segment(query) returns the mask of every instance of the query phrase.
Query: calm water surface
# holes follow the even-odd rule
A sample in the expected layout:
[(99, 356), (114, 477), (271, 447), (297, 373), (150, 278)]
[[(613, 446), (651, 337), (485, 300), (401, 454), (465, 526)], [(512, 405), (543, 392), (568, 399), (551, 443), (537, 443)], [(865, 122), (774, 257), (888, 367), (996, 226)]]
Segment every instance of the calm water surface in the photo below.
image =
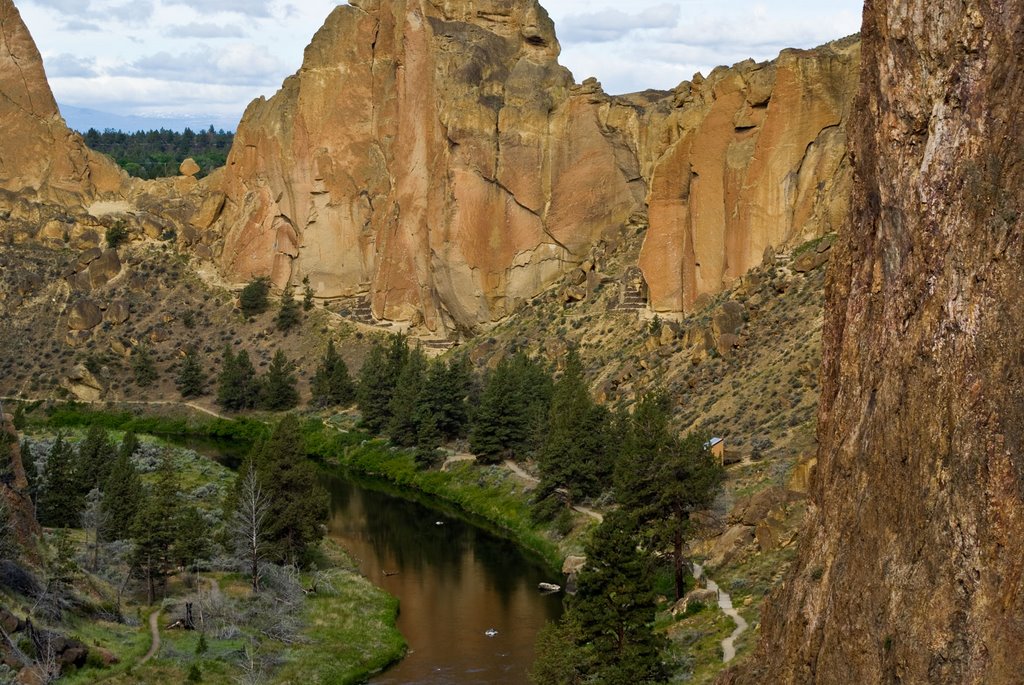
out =
[[(536, 588), (539, 581), (559, 582), (507, 541), (435, 509), (332, 476), (325, 476), (324, 483), (331, 496), (330, 534), (357, 558), (361, 570), (370, 580), (401, 600), (401, 612), (398, 626), (409, 644), (410, 654), (396, 666), (370, 681), (378, 685), (441, 684), (525, 684), (536, 634), (545, 623), (561, 616), (561, 596), (542, 596)], [(492, 638), (484, 633), (490, 629), (498, 631)]]

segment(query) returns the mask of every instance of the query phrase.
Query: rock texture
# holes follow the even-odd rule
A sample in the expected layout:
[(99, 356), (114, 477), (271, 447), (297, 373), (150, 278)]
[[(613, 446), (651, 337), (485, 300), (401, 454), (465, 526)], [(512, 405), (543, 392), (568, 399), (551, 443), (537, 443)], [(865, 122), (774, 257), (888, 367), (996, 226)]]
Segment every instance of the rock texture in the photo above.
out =
[(863, 78), (852, 131), (856, 176), (852, 215), (835, 249), (828, 293), (819, 457), (811, 493), (815, 505), (797, 563), (764, 617), (761, 647), (750, 668), (725, 679), (745, 683), (1019, 683), (1024, 656), (1024, 353), (1020, 332), (1024, 322), (1024, 192), (1024, 8), (1005, 0), (936, 4), (920, 0), (869, 0), (865, 9)]
[(851, 38), (811, 51), (786, 50), (774, 63), (759, 64), (749, 61), (729, 69), (717, 68), (708, 78), (682, 84), (674, 93), (673, 110), (661, 126), (665, 152), (655, 155), (650, 173), (649, 217), (650, 227), (640, 262), (649, 286), (651, 307), (660, 312), (690, 311), (701, 295), (718, 293), (762, 261), (766, 249), (797, 244), (838, 229), (847, 214), (850, 180), (845, 128), (856, 87), (860, 58), (860, 42)]
[(0, 157), (0, 189), (67, 202), (80, 202), (80, 198), (117, 191), (128, 178), (111, 159), (87, 149), (80, 136), (68, 130), (60, 114), (47, 82), (40, 55), (12, 0), (0, 0), (0, 94), (0, 121), (2, 125), (2, 153)]
[(336, 8), (306, 51), (303, 67), (272, 99), (252, 102), (241, 123), (221, 187), (227, 200), (216, 228), (225, 235), (219, 263), (237, 281), (270, 274), (279, 287), (307, 276), (320, 297), (364, 296), (377, 319), (422, 323), (433, 331), (469, 328), (504, 317), (582, 262), (598, 242), (613, 239), (623, 226), (642, 226), (650, 203), (651, 234), (641, 262), (657, 311), (682, 312), (702, 293), (714, 293), (761, 260), (764, 249), (833, 231), (845, 211), (848, 179), (844, 125), (860, 55), (853, 40), (814, 52), (787, 51), (776, 64), (745, 63), (681, 86), (675, 93), (652, 92), (609, 98), (594, 79), (577, 86), (557, 61), (559, 47), (551, 21), (535, 0), (363, 1)]

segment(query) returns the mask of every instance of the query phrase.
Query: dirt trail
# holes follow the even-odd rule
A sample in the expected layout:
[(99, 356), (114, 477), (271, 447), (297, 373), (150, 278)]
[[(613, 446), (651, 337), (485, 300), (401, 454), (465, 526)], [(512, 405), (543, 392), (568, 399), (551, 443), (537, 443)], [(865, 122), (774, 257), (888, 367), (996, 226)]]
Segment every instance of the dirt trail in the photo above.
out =
[[(101, 400), (91, 401), (75, 400), (80, 404), (102, 405), (155, 406), (176, 406), (187, 407), (215, 418), (230, 420), (234, 417), (222, 414), (193, 402), (173, 400)], [(40, 402), (46, 400), (25, 397), (3, 396), (0, 400), (27, 402)]]
[(736, 657), (735, 641), (750, 627), (747, 622), (733, 606), (730, 595), (722, 591), (718, 585), (709, 577), (704, 575), (704, 568), (698, 564), (693, 564), (694, 577), (699, 580), (703, 575), (706, 579), (707, 589), (714, 591), (718, 594), (718, 606), (723, 612), (732, 619), (736, 626), (731, 635), (722, 641), (723, 663), (728, 663)]
[(160, 610), (158, 609), (150, 615), (149, 623), (152, 640), (150, 648), (146, 654), (139, 662), (139, 665), (145, 664), (157, 654), (161, 646), (161, 639), (159, 629), (159, 620)]
[(448, 471), (450, 467), (458, 463), (473, 462), (476, 460), (475, 454), (461, 453), (447, 457), (441, 467), (441, 471)]

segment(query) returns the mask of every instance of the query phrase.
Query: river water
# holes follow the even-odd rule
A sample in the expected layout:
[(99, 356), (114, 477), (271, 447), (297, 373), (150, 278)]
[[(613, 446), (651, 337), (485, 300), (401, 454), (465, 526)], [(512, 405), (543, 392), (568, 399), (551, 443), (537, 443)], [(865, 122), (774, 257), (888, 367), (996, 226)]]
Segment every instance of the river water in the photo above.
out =
[[(544, 595), (538, 591), (538, 582), (562, 583), (514, 544), (471, 523), (437, 503), (425, 504), (388, 492), (385, 484), (350, 479), (323, 472), (322, 483), (330, 495), (329, 535), (349, 551), (368, 580), (400, 599), (399, 627), (410, 648), (406, 658), (369, 682), (377, 685), (522, 685), (528, 683), (527, 672), (533, 660), (535, 636), (548, 620), (558, 620), (562, 611), (562, 594)], [(170, 442), (195, 450), (236, 469), (249, 448), (242, 443), (204, 438), (170, 438)]]
[(542, 595), (537, 588), (539, 581), (560, 582), (511, 543), (440, 510), (333, 476), (323, 477), (332, 501), (328, 533), (356, 557), (362, 574), (400, 600), (401, 608), (398, 626), (409, 644), (409, 654), (403, 661), (370, 681), (378, 685), (443, 684), (518, 685), (529, 682), (526, 675), (534, 654), (534, 640), (541, 626), (561, 616), (561, 595)]

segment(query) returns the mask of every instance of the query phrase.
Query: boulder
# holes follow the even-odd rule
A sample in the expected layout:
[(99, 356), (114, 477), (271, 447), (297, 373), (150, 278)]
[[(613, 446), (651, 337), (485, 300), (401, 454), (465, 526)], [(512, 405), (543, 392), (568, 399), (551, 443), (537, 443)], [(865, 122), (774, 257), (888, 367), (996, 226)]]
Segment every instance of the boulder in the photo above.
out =
[(100, 257), (90, 263), (89, 268), (89, 276), (91, 285), (94, 289), (102, 287), (120, 273), (122, 267), (120, 259), (116, 249), (108, 249), (102, 252)]
[(716, 568), (728, 562), (738, 555), (744, 552), (755, 541), (755, 527), (750, 525), (734, 525), (714, 541), (706, 566), (711, 569)]
[(187, 158), (180, 164), (179, 171), (182, 176), (193, 177), (201, 171), (201, 167), (191, 158)]
[(829, 251), (821, 252), (815, 250), (809, 250), (799, 256), (793, 263), (793, 270), (799, 273), (807, 273), (819, 268), (829, 262)]
[(82, 266), (87, 266), (101, 257), (104, 251), (98, 247), (95, 247), (88, 249), (81, 253), (78, 258), (78, 264)]
[(103, 321), (103, 314), (98, 305), (92, 301), (87, 299), (81, 299), (74, 304), (68, 311), (68, 328), (73, 331), (85, 331), (93, 329)]
[(817, 463), (817, 457), (810, 457), (800, 460), (794, 468), (787, 485), (788, 489), (792, 492), (802, 494), (808, 494)]
[(584, 568), (587, 560), (585, 556), (567, 556), (563, 563), (562, 572), (567, 575), (577, 573)]
[(719, 595), (717, 591), (704, 588), (696, 588), (688, 593), (671, 607), (670, 611), (673, 616), (685, 613), (693, 603), (699, 603), (708, 606), (716, 606), (717, 604)]
[(102, 383), (83, 365), (77, 365), (70, 372), (64, 382), (64, 386), (81, 401), (92, 402), (98, 401), (102, 397), (103, 387)]
[(740, 524), (746, 526), (755, 526), (770, 515), (774, 511), (781, 509), (789, 502), (789, 496), (785, 488), (777, 486), (772, 486), (748, 497), (738, 502), (727, 516), (727, 521), (731, 524)]
[(130, 307), (126, 300), (114, 300), (108, 304), (107, 308), (104, 314), (104, 321), (113, 324), (121, 324), (126, 322), (130, 317)]

